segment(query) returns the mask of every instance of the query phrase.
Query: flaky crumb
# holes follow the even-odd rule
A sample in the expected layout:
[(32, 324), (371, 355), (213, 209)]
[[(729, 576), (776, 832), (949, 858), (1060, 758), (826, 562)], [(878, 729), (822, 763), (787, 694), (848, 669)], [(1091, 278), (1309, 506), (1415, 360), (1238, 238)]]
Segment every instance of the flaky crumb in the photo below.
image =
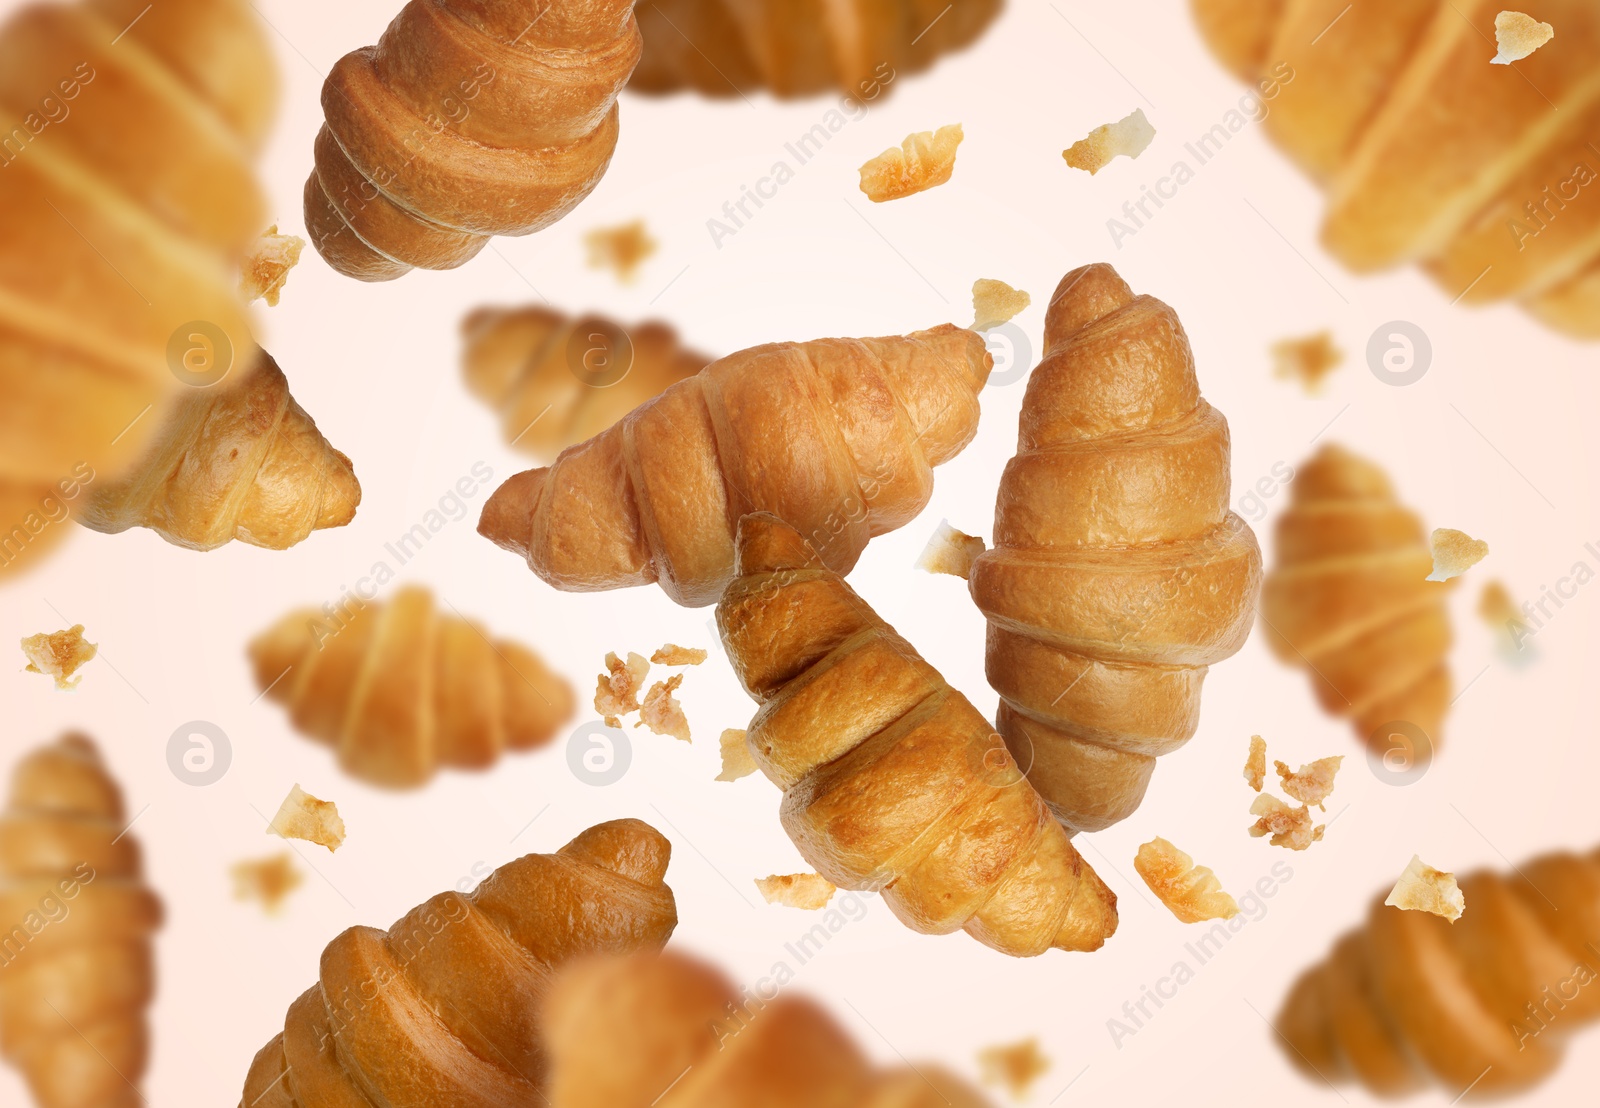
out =
[(1051, 1060), (1041, 1052), (1037, 1038), (1031, 1038), (1016, 1043), (992, 1046), (980, 1050), (977, 1056), (983, 1084), (1003, 1086), (1012, 1098), (1020, 1100), (1026, 1097), (1038, 1079), (1051, 1068)]
[(1096, 174), (1119, 155), (1135, 159), (1146, 150), (1157, 133), (1140, 108), (1115, 123), (1099, 126), (1062, 154), (1070, 167)]
[(318, 799), (305, 792), (296, 784), (285, 799), (270, 824), (267, 832), (286, 839), (298, 839), (324, 846), (333, 853), (345, 840), (345, 827), (334, 803)]
[(260, 238), (246, 257), (242, 266), (240, 290), (246, 302), (264, 299), (269, 306), (278, 306), (281, 292), (291, 271), (299, 262), (306, 241), (298, 236), (279, 234), (277, 225), (273, 225)]
[(97, 646), (84, 640), (84, 626), (80, 624), (63, 631), (37, 634), (21, 639), (21, 649), (28, 661), (25, 672), (45, 674), (53, 677), (57, 690), (75, 689), (82, 680), (81, 676), (74, 678), (74, 674), (97, 655)]
[(628, 653), (626, 662), (620, 660), (615, 652), (610, 652), (604, 658), (608, 672), (599, 676), (594, 702), (595, 709), (603, 718), (608, 727), (621, 727), (621, 716), (640, 710), (639, 693), (650, 670), (650, 662), (641, 655), (633, 652)]
[(1158, 837), (1140, 846), (1134, 862), (1135, 869), (1165, 906), (1182, 922), (1193, 923), (1216, 919), (1232, 919), (1240, 911), (1232, 896), (1225, 892), (1211, 869), (1194, 864), (1192, 857), (1165, 839)]
[(1307, 393), (1315, 394), (1320, 392), (1323, 380), (1342, 363), (1345, 354), (1334, 344), (1331, 332), (1325, 331), (1305, 338), (1280, 340), (1270, 348), (1275, 362), (1274, 374), (1277, 378), (1298, 380)]
[(1492, 64), (1507, 65), (1527, 57), (1552, 40), (1555, 32), (1552, 24), (1544, 23), (1524, 13), (1506, 10), (1496, 16), (1495, 25), (1498, 53), (1490, 60)]
[(1462, 915), (1465, 909), (1464, 895), (1458, 886), (1453, 873), (1437, 870), (1423, 863), (1415, 854), (1384, 903), (1400, 909), (1428, 912), (1454, 922)]
[(640, 721), (634, 725), (647, 727), (656, 734), (670, 736), (685, 742), (691, 742), (689, 726), (680, 704), (671, 694), (682, 684), (683, 674), (670, 676), (665, 682), (655, 682), (647, 692), (640, 710)]
[(1308, 806), (1314, 805), (1325, 811), (1325, 801), (1334, 789), (1334, 780), (1344, 756), (1330, 756), (1301, 766), (1298, 771), (1291, 771), (1283, 761), (1275, 761), (1274, 765), (1280, 780), (1282, 790), (1291, 798)]
[(947, 520), (943, 519), (916, 562), (917, 568), (928, 572), (953, 575), (965, 579), (969, 577), (976, 558), (987, 549), (984, 540), (978, 537), (967, 535), (951, 527)]
[(962, 124), (943, 126), (936, 132), (913, 133), (905, 138), (900, 148), (890, 148), (860, 167), (860, 189), (871, 201), (879, 203), (902, 198), (942, 185), (951, 179), (956, 162), (957, 150), (964, 138)]
[(683, 647), (669, 643), (655, 651), (649, 660), (653, 663), (673, 667), (700, 665), (708, 659), (708, 651), (704, 649)]
[(756, 884), (766, 902), (804, 910), (820, 910), (827, 905), (837, 890), (833, 884), (814, 872), (791, 875), (776, 875), (756, 879)]
[(730, 782), (738, 780), (755, 773), (758, 768), (747, 742), (747, 731), (743, 729), (725, 729), (720, 736), (720, 744), (722, 760), (722, 770), (714, 780), (721, 782)]
[(972, 289), (975, 318), (972, 329), (976, 331), (985, 331), (992, 327), (1008, 322), (1031, 305), (1031, 297), (1027, 292), (1013, 288), (1004, 282), (991, 279), (978, 279)]
[(284, 852), (264, 858), (242, 861), (231, 867), (230, 871), (234, 884), (234, 899), (242, 901), (259, 901), (268, 914), (276, 915), (280, 912), (287, 897), (304, 882), (304, 874), (295, 866), (292, 852)]
[(1249, 830), (1253, 838), (1271, 834), (1270, 844), (1301, 852), (1324, 837), (1325, 825), (1314, 826), (1310, 809), (1303, 804), (1298, 808), (1292, 808), (1277, 797), (1264, 793), (1255, 798), (1250, 810), (1251, 814), (1260, 817)]
[(1251, 788), (1257, 793), (1261, 792), (1265, 782), (1266, 764), (1266, 744), (1261, 735), (1251, 736), (1249, 753), (1243, 772), (1243, 776)]
[(1462, 574), (1489, 554), (1489, 546), (1485, 541), (1473, 539), (1463, 532), (1448, 528), (1437, 528), (1430, 535), (1430, 545), (1433, 556), (1433, 569), (1426, 579), (1430, 581), (1446, 581)]
[(658, 243), (649, 236), (644, 220), (640, 219), (628, 224), (590, 231), (584, 237), (590, 267), (600, 269), (611, 268), (622, 283), (630, 283), (635, 279), (639, 266), (657, 251)]
[(1521, 620), (1522, 614), (1516, 606), (1506, 586), (1500, 580), (1493, 580), (1485, 584), (1481, 592), (1477, 609), (1479, 616), (1494, 626)]

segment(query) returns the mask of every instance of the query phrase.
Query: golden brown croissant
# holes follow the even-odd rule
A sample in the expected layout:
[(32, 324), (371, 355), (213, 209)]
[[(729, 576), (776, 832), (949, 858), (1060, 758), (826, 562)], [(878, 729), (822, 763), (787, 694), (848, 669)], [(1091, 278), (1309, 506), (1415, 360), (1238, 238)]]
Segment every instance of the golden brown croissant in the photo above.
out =
[[(1447, 656), (1453, 636), (1446, 605), (1448, 583), (1427, 581), (1433, 562), (1421, 519), (1398, 501), (1389, 479), (1377, 465), (1331, 443), (1299, 467), (1290, 488), (1290, 503), (1276, 524), (1276, 562), (1264, 584), (1261, 612), (1272, 650), (1286, 663), (1306, 669), (1323, 709), (1351, 719), (1358, 734), (1380, 752), (1402, 754), (1409, 760), (1425, 762), (1441, 742), (1441, 725), (1452, 695)], [(1427, 737), (1408, 736), (1405, 751), (1391, 751), (1396, 733), (1389, 723), (1408, 723)]]
[(618, 136), (617, 94), (632, 73), (642, 48), (630, 0), (410, 0), (374, 46), (352, 51), (334, 65), (322, 90), (325, 124), (315, 142), (316, 165), (304, 188), (306, 228), (321, 255), (340, 273), (366, 281), (393, 280), (414, 268), (451, 269), (473, 258), (494, 235), (527, 235), (559, 221), (594, 189), (609, 164)]
[(649, 952), (587, 959), (560, 973), (544, 1006), (545, 1039), (550, 1059), (550, 1108), (982, 1108), (989, 1103), (957, 1077), (925, 1062), (886, 1070), (875, 1067), (832, 1016), (812, 1000), (785, 995), (766, 1000), (746, 994), (710, 965), (670, 950), (658, 955)]
[(197, 320), (241, 357), (254, 347), (236, 285), (239, 261), (265, 225), (264, 201), (250, 165), (277, 106), (276, 71), (262, 28), (245, 0), (168, 0), (153, 7), (133, 0), (89, 0), (76, 4), (34, 4), (17, 11), (0, 29), (0, 528), (0, 573), (29, 564), (68, 529), (61, 524), (84, 485), (115, 475), (142, 454), (161, 420), (145, 414), (178, 390), (169, 349), (181, 327)]
[(766, 512), (743, 517), (738, 528), (738, 575), (717, 607), (717, 626), (743, 688), (762, 705), (748, 729), (748, 746), (758, 766), (785, 794), (780, 814), (790, 837), (815, 871), (840, 888), (878, 891), (904, 924), (926, 935), (964, 930), (988, 946), (1014, 956), (1035, 956), (1053, 948), (1095, 951), (1116, 928), (1116, 898), (1080, 856), (981, 715), (849, 588), (794, 528)]
[(1328, 190), (1330, 206), (1323, 236), (1327, 248), (1362, 273), (1414, 260), (1425, 264), (1450, 295), (1474, 304), (1515, 298), (1552, 326), (1578, 336), (1600, 338), (1600, 203), (1586, 189), (1600, 174), (1600, 158), (1589, 144), (1600, 125), (1600, 12), (1590, 0), (1546, 0), (1537, 15), (1559, 28), (1556, 40), (1514, 66), (1491, 64), (1501, 3), (1401, 0), (1351, 5), (1342, 0), (1192, 0), (1197, 20), (1215, 52), (1241, 78), (1272, 92), (1264, 125), (1283, 149)]
[(547, 743), (576, 709), (573, 688), (526, 648), (504, 640), (491, 640), (475, 622), (438, 610), (428, 589), (408, 585), (386, 602), (291, 612), (250, 644), (249, 653), (258, 683), (270, 698), (287, 706), (294, 726), (307, 736), (335, 748), (343, 769), (367, 781), (396, 788), (420, 786), (440, 767), (483, 768), (493, 764), (504, 750), (527, 750)]
[(1189, 343), (1175, 312), (1160, 300), (1134, 294), (1110, 266), (1099, 263), (1066, 275), (1046, 315), (1045, 357), (1029, 378), (1021, 415), (1018, 453), (1006, 467), (997, 499), (993, 549), (977, 557), (969, 579), (972, 596), (988, 619), (987, 674), (1001, 698), (997, 730), (1060, 821), (1073, 832), (1102, 829), (1130, 815), (1142, 800), (1157, 757), (1176, 749), (1195, 733), (1206, 668), (1236, 653), (1248, 636), (1260, 583), (1261, 554), (1251, 528), (1230, 510), (1230, 441), (1227, 420), (1201, 398)]
[(980, 335), (948, 325), (900, 337), (780, 343), (752, 348), (716, 361), (694, 377), (671, 387), (601, 434), (564, 452), (552, 467), (516, 474), (493, 494), (483, 509), (479, 533), (526, 558), (535, 574), (566, 591), (596, 591), (658, 582), (674, 601), (691, 607), (715, 603), (733, 574), (735, 523), (747, 511), (772, 511), (804, 531), (830, 568), (848, 573), (871, 537), (899, 528), (919, 513), (932, 494), (932, 468), (959, 454), (976, 432), (981, 392), (993, 363)]
[(566, 447), (595, 436), (668, 387), (696, 374), (714, 359), (683, 347), (676, 332), (668, 324), (651, 321), (629, 328), (594, 314), (573, 318), (540, 306), (518, 309), (478, 309), (463, 321), (463, 368), (468, 388), (497, 411), (507, 443), (547, 463)]
[(353, 1108), (376, 1105), (413, 1108), (530, 1108), (545, 1104), (547, 1057), (541, 1038), (539, 1008), (557, 969), (573, 958), (662, 948), (678, 922), (673, 894), (663, 881), (671, 846), (654, 828), (636, 820), (619, 820), (588, 829), (554, 855), (531, 854), (499, 868), (472, 893), (445, 892), (420, 905), (385, 932), (362, 926), (345, 931), (322, 952), (319, 981), (289, 1007), (283, 1032), (257, 1054), (246, 1081), (240, 1108)]
[(1539, 1082), (1559, 1064), (1567, 1036), (1600, 1016), (1600, 870), (1600, 851), (1584, 856), (1560, 852), (1536, 858), (1505, 877), (1484, 870), (1459, 879), (1467, 909), (1454, 924), (1436, 915), (1373, 904), (1365, 926), (1342, 937), (1324, 962), (1307, 971), (1293, 987), (1276, 1024), (1297, 1067), (1324, 1080), (1356, 1080), (1378, 1095), (1392, 1096), (1418, 1090), (1431, 1079), (1456, 1098), (1467, 1089), (1474, 1098), (1504, 1095)]
[(147, 1009), (154, 992), (152, 933), (162, 924), (162, 904), (144, 883), (139, 843), (127, 833), (122, 796), (93, 743), (79, 735), (69, 735), (26, 756), (16, 768), (9, 805), (0, 818), (0, 916), (8, 930), (0, 940), (0, 1052), (26, 1076), (40, 1108), (129, 1108), (146, 1103), (138, 1088), (148, 1061)]
[(763, 87), (784, 98), (836, 91), (873, 100), (900, 75), (925, 70), (941, 56), (969, 46), (1001, 11), (1003, 0), (753, 0), (639, 0), (638, 15), (646, 50), (629, 87), (635, 91), (660, 94), (688, 88), (708, 96), (734, 96)]
[(294, 401), (281, 370), (269, 355), (257, 349), (252, 367), (234, 380), (185, 391), (148, 454), (123, 479), (92, 486), (80, 519), (93, 530), (114, 534), (136, 526), (150, 527), (172, 544), (208, 551), (234, 540), (275, 550), (288, 549), (318, 529), (347, 525), (352, 520), (362, 493), (348, 458), (328, 444), (308, 414)]

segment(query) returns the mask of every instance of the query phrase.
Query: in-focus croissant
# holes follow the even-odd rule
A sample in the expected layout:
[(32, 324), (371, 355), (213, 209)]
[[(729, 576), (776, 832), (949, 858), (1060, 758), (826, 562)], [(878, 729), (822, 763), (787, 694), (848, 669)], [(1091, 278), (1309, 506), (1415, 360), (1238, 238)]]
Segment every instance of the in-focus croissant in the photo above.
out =
[(840, 888), (877, 891), (906, 926), (925, 934), (961, 931), (1010, 956), (1033, 956), (1054, 949), (1097, 950), (1116, 928), (1116, 898), (1081, 857), (979, 712), (867, 606), (792, 527), (768, 513), (744, 516), (738, 530), (738, 574), (717, 609), (717, 626), (742, 686), (762, 705), (749, 726), (747, 744), (759, 768), (784, 791), (782, 824), (814, 870)]
[(1579, 336), (1600, 338), (1600, 199), (1592, 185), (1600, 175), (1600, 156), (1590, 143), (1600, 126), (1600, 11), (1591, 0), (1544, 0), (1537, 16), (1558, 28), (1557, 39), (1515, 65), (1491, 65), (1501, 4), (1477, 0), (1399, 0), (1351, 5), (1343, 0), (1192, 0), (1197, 19), (1212, 48), (1237, 75), (1272, 92), (1264, 125), (1280, 146), (1328, 191), (1330, 208), (1322, 236), (1328, 249), (1362, 273), (1406, 262), (1423, 262), (1451, 297), (1477, 304), (1513, 298), (1557, 329)]
[(805, 533), (829, 567), (847, 573), (872, 537), (899, 528), (919, 513), (932, 495), (932, 468), (959, 454), (976, 432), (980, 393), (994, 364), (980, 335), (946, 325), (902, 337), (821, 340), (760, 346), (721, 359), (637, 409), (601, 434), (564, 452), (552, 467), (517, 474), (496, 490), (484, 507), (479, 533), (524, 557), (537, 575), (563, 591), (595, 591), (658, 582), (679, 605), (702, 606), (716, 602), (733, 573), (735, 524), (747, 512), (770, 510)]
[(633, 72), (642, 48), (631, 0), (410, 0), (375, 46), (352, 51), (333, 66), (322, 90), (325, 123), (315, 142), (316, 165), (304, 189), (306, 227), (320, 254), (338, 272), (369, 282), (395, 279), (414, 268), (449, 269), (471, 260), (495, 235), (527, 235), (559, 221), (592, 191), (608, 167), (618, 136), (617, 94)]
[[(1397, 500), (1391, 481), (1379, 466), (1331, 443), (1299, 467), (1290, 486), (1290, 503), (1276, 524), (1276, 563), (1266, 578), (1260, 610), (1272, 649), (1285, 663), (1306, 669), (1323, 709), (1351, 719), (1359, 736), (1381, 753), (1401, 754), (1409, 761), (1426, 762), (1438, 745), (1452, 690), (1447, 656), (1453, 638), (1446, 602), (1449, 584), (1427, 581), (1433, 562), (1421, 519)], [(1384, 725), (1404, 723), (1420, 730), (1426, 740)], [(1406, 750), (1390, 750), (1398, 735)]]
[(1404, 911), (1375, 901), (1364, 927), (1343, 936), (1325, 961), (1306, 972), (1295, 984), (1276, 1023), (1296, 1067), (1324, 1081), (1355, 1080), (1380, 1096), (1404, 1095), (1435, 1081), (1453, 1098), (1502, 1096), (1538, 1083), (1559, 1064), (1567, 1038), (1600, 1016), (1600, 851), (1585, 856), (1555, 852), (1524, 863), (1511, 876), (1479, 871), (1458, 880), (1467, 908), (1455, 923), (1421, 911)]
[(0, 818), (0, 918), (9, 930), (0, 937), (0, 1052), (25, 1075), (40, 1108), (130, 1108), (147, 1103), (138, 1090), (149, 1058), (147, 1011), (155, 985), (152, 934), (162, 924), (162, 904), (144, 883), (139, 843), (126, 832), (127, 817), (120, 792), (92, 743), (81, 735), (69, 735), (26, 756), (16, 769), (9, 804)]
[(969, 579), (972, 596), (988, 618), (987, 675), (1001, 697), (996, 728), (1058, 818), (1071, 832), (1099, 830), (1131, 815), (1145, 794), (1157, 757), (1180, 747), (1195, 733), (1206, 668), (1235, 654), (1248, 636), (1260, 583), (1261, 556), (1252, 529), (1229, 509), (1231, 448), (1227, 421), (1201, 397), (1189, 343), (1174, 310), (1157, 299), (1135, 295), (1110, 266), (1098, 263), (1067, 274), (1056, 291), (1046, 319), (1046, 355), (1029, 379), (1020, 418), (1019, 452), (1006, 466), (997, 499), (993, 548), (977, 558)]
[(578, 957), (661, 949), (678, 921), (672, 892), (663, 881), (670, 857), (670, 843), (646, 823), (623, 819), (588, 829), (554, 855), (531, 854), (501, 867), (470, 894), (446, 892), (417, 907), (386, 931), (355, 927), (338, 936), (322, 953), (319, 980), (290, 1006), (282, 1033), (257, 1054), (247, 1079), (239, 1108), (338, 1108), (377, 1105), (399, 1108), (537, 1108), (546, 1104), (547, 1061), (538, 1012), (558, 967)]
[(241, 358), (254, 348), (237, 288), (239, 262), (266, 224), (264, 201), (251, 167), (277, 106), (276, 69), (263, 29), (245, 0), (87, 0), (76, 4), (34, 4), (16, 11), (0, 30), (0, 554), (0, 574), (28, 565), (70, 528), (58, 523), (83, 485), (115, 476), (144, 453), (161, 420), (145, 413), (163, 406), (180, 385), (169, 368), (169, 346), (180, 327), (200, 320)]
[(669, 949), (660, 955), (645, 952), (584, 960), (561, 972), (544, 1006), (544, 1025), (551, 1066), (550, 1108), (913, 1108), (984, 1108), (989, 1102), (955, 1076), (928, 1062), (879, 1070), (825, 1009), (811, 1000), (785, 994), (766, 1002), (742, 993), (714, 967)]
[(714, 359), (683, 347), (674, 328), (655, 320), (629, 328), (595, 314), (574, 318), (542, 306), (517, 309), (479, 309), (463, 320), (463, 371), (469, 389), (498, 413), (507, 443), (548, 464), (566, 447), (595, 436), (676, 382), (695, 375)]
[(250, 644), (249, 653), (259, 687), (288, 708), (293, 726), (309, 737), (336, 748), (341, 766), (355, 776), (380, 785), (402, 788), (424, 784), (440, 766), (477, 769), (492, 765), (504, 750), (527, 750), (547, 743), (576, 709), (573, 688), (526, 648), (506, 640), (491, 640), (476, 623), (438, 610), (428, 589), (412, 586), (399, 589), (387, 603), (361, 603), (335, 611), (306, 609), (290, 613)]
[(80, 521), (97, 532), (116, 533), (138, 525), (151, 528), (172, 544), (208, 551), (234, 540), (275, 550), (288, 549), (318, 529), (342, 526), (352, 521), (362, 493), (348, 458), (331, 446), (292, 396), (282, 371), (266, 352), (257, 350), (255, 363), (235, 381), (186, 390), (149, 452), (123, 479), (91, 487)]
[(735, 96), (764, 87), (784, 99), (833, 91), (867, 100), (876, 99), (897, 77), (927, 69), (941, 56), (967, 46), (983, 32), (1004, 6), (999, 0), (753, 0), (639, 0), (638, 15), (646, 50), (629, 87), (636, 92), (661, 93), (690, 89), (709, 96)]

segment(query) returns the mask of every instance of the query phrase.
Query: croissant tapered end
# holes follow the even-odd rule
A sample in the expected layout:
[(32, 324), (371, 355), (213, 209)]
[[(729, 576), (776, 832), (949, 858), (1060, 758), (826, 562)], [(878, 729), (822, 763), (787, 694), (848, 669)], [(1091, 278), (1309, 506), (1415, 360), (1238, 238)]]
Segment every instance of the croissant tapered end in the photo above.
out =
[(562, 848), (561, 853), (602, 866), (641, 884), (654, 885), (663, 882), (670, 861), (671, 845), (665, 836), (645, 822), (635, 819), (622, 819), (598, 825), (587, 829)]
[(1242, 81), (1253, 82), (1262, 69), (1287, 0), (1191, 0), (1194, 16), (1207, 43), (1233, 75)]
[(1046, 349), (1066, 340), (1087, 326), (1124, 307), (1134, 299), (1133, 291), (1110, 264), (1094, 263), (1069, 272), (1058, 285), (1047, 311), (1045, 330)]
[(487, 500), (480, 514), (478, 533), (504, 549), (515, 553), (526, 560), (530, 553), (530, 524), (551, 470), (535, 469), (516, 474), (500, 485)]
[(745, 577), (778, 571), (818, 567), (823, 564), (815, 551), (799, 532), (768, 511), (744, 515), (739, 521), (736, 538), (736, 576)]

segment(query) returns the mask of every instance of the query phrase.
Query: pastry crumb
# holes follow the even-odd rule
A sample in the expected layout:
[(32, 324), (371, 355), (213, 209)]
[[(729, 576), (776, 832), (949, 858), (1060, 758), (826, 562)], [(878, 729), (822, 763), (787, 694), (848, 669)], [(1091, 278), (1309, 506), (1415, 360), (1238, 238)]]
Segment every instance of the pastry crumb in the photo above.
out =
[(986, 545), (983, 539), (965, 534), (951, 527), (947, 520), (943, 519), (916, 562), (917, 568), (928, 572), (953, 575), (965, 579), (969, 577), (976, 558), (985, 551)]
[(1086, 171), (1094, 175), (1107, 166), (1115, 157), (1124, 156), (1134, 160), (1146, 150), (1157, 133), (1140, 108), (1117, 122), (1098, 127), (1063, 153), (1064, 158), (1070, 167)]
[(1553, 39), (1555, 33), (1552, 25), (1538, 20), (1524, 13), (1505, 10), (1496, 15), (1495, 26), (1498, 54), (1491, 59), (1491, 64), (1507, 65), (1526, 58)]
[(21, 639), (21, 649), (28, 661), (25, 672), (45, 674), (53, 678), (57, 689), (66, 690), (75, 689), (83, 678), (74, 674), (96, 656), (98, 648), (83, 637), (84, 625), (78, 624), (68, 629), (51, 633), (40, 633)]
[(606, 725), (615, 728), (621, 726), (621, 717), (641, 709), (639, 694), (650, 669), (650, 661), (635, 652), (628, 652), (626, 663), (619, 658), (615, 652), (609, 652), (604, 660), (608, 672), (599, 676), (594, 702), (595, 709), (603, 718)]
[(722, 770), (714, 780), (721, 782), (730, 782), (738, 780), (757, 772), (758, 767), (749, 748), (747, 740), (747, 731), (743, 729), (725, 729), (720, 736), (720, 744), (722, 760)]
[(288, 896), (304, 882), (304, 875), (294, 864), (293, 853), (283, 852), (265, 858), (241, 861), (232, 866), (230, 871), (234, 884), (234, 899), (241, 901), (258, 901), (269, 915), (279, 915)]
[(820, 910), (828, 904), (837, 890), (833, 884), (814, 872), (791, 875), (776, 875), (756, 879), (755, 883), (767, 903), (811, 911)]
[(1260, 793), (1264, 787), (1266, 768), (1266, 743), (1261, 735), (1252, 735), (1250, 742), (1250, 748), (1243, 774), (1246, 781), (1255, 792)]
[(1283, 761), (1275, 761), (1274, 765), (1280, 780), (1282, 790), (1291, 798), (1308, 806), (1315, 806), (1325, 811), (1325, 800), (1333, 790), (1335, 777), (1342, 763), (1343, 756), (1330, 756), (1303, 765), (1296, 771), (1291, 771)]
[(1008, 322), (1031, 305), (1031, 297), (1027, 292), (1013, 288), (1004, 282), (998, 280), (981, 278), (974, 283), (972, 292), (975, 317), (971, 330), (985, 331), (995, 326)]
[(288, 275), (299, 262), (307, 241), (295, 235), (282, 235), (278, 233), (278, 227), (275, 223), (259, 239), (243, 262), (240, 290), (247, 303), (263, 298), (269, 306), (277, 306)]
[(1434, 561), (1432, 572), (1426, 577), (1427, 581), (1447, 581), (1462, 574), (1489, 554), (1489, 547), (1486, 541), (1473, 539), (1464, 532), (1448, 528), (1437, 528), (1430, 535), (1430, 545)]
[(643, 218), (627, 224), (606, 228), (598, 228), (587, 233), (584, 238), (588, 253), (588, 263), (591, 268), (613, 270), (620, 281), (626, 284), (633, 282), (642, 263), (657, 252), (659, 244), (649, 236)]
[(1020, 1100), (1027, 1096), (1038, 1079), (1051, 1068), (1051, 1060), (1042, 1053), (1037, 1038), (1030, 1038), (1016, 1043), (992, 1046), (982, 1049), (977, 1056), (983, 1084), (1003, 1086), (1012, 1098)]
[(1297, 851), (1307, 850), (1312, 843), (1322, 840), (1326, 825), (1314, 826), (1310, 808), (1303, 804), (1298, 808), (1292, 808), (1277, 797), (1264, 793), (1257, 796), (1250, 809), (1251, 814), (1260, 817), (1249, 829), (1252, 838), (1271, 835), (1270, 844)]
[(1385, 905), (1407, 910), (1428, 912), (1453, 922), (1461, 917), (1465, 909), (1464, 895), (1458, 886), (1453, 873), (1437, 870), (1423, 863), (1415, 854), (1385, 901)]
[(285, 839), (298, 839), (321, 845), (333, 852), (345, 841), (345, 826), (333, 802), (320, 800), (303, 791), (299, 785), (295, 784), (269, 825), (268, 832)]
[(680, 703), (671, 695), (682, 684), (683, 674), (670, 676), (666, 681), (653, 684), (646, 695), (640, 709), (640, 720), (634, 727), (647, 727), (656, 734), (674, 737), (685, 742), (691, 742), (689, 726)]
[(1275, 362), (1274, 377), (1299, 381), (1307, 393), (1316, 394), (1321, 391), (1323, 380), (1343, 362), (1344, 354), (1334, 343), (1331, 332), (1325, 331), (1304, 338), (1280, 340), (1270, 348)]
[(700, 665), (708, 659), (708, 651), (704, 649), (683, 647), (668, 643), (654, 652), (649, 660), (653, 663), (673, 667)]
[(860, 189), (872, 202), (880, 203), (910, 196), (944, 184), (952, 178), (959, 146), (965, 137), (961, 123), (942, 127), (936, 132), (921, 132), (908, 135), (899, 148), (890, 148), (860, 167)]
[(1193, 923), (1216, 919), (1233, 919), (1240, 911), (1234, 898), (1223, 890), (1219, 880), (1209, 867), (1195, 865), (1191, 856), (1163, 838), (1158, 837), (1139, 846), (1134, 863), (1135, 870), (1166, 907), (1182, 922)]

